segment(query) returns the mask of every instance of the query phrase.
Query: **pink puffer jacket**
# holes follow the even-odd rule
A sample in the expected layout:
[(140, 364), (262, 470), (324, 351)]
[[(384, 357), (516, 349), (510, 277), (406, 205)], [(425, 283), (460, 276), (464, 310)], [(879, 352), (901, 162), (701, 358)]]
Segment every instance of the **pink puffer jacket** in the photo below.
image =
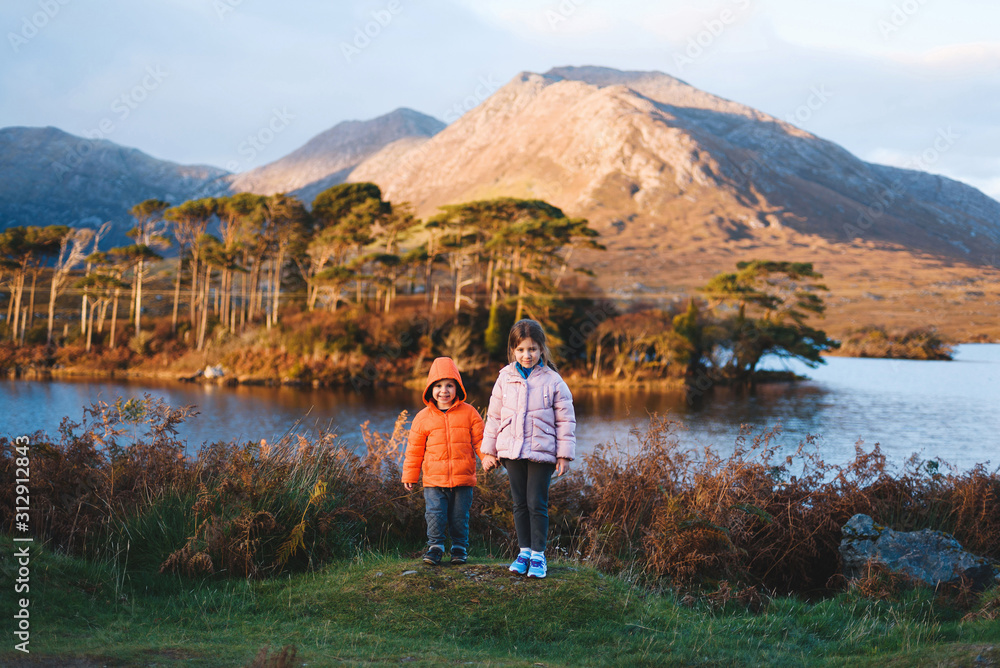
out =
[(570, 390), (558, 373), (547, 366), (539, 365), (533, 368), (527, 379), (522, 378), (512, 363), (501, 370), (492, 392), (481, 449), (482, 453), (508, 459), (526, 459), (546, 463), (556, 463), (557, 458), (575, 459), (575, 412)]

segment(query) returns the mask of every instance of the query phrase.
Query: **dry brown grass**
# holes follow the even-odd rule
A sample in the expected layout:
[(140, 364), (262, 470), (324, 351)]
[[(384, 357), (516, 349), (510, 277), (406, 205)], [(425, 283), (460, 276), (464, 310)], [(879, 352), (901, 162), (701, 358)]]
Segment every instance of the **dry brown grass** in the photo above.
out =
[(260, 649), (255, 657), (247, 666), (247, 668), (289, 668), (300, 665), (296, 660), (297, 649), (293, 646), (289, 645), (270, 655), (270, 646), (265, 646)]
[(923, 327), (902, 331), (889, 332), (883, 326), (866, 326), (848, 332), (841, 342), (841, 347), (836, 354), (853, 357), (890, 358), (922, 360), (951, 360), (953, 355), (953, 346), (932, 327)]
[[(655, 416), (630, 453), (612, 444), (600, 447), (569, 475), (555, 482), (550, 490), (550, 533), (554, 552), (575, 555), (606, 571), (629, 573), (649, 582), (692, 590), (708, 584), (724, 604), (732, 599), (752, 607), (765, 591), (820, 592), (840, 588), (838, 553), (841, 526), (855, 513), (866, 513), (880, 523), (901, 530), (932, 528), (952, 533), (970, 552), (1000, 559), (1000, 474), (981, 466), (959, 473), (936, 461), (913, 460), (893, 471), (878, 447), (858, 447), (853, 461), (838, 465), (825, 463), (813, 442), (805, 442), (792, 456), (779, 453), (774, 431), (740, 436), (730, 456), (683, 446), (679, 423)], [(281, 571), (306, 569), (362, 549), (412, 549), (423, 541), (425, 530), (421, 492), (406, 492), (399, 482), (407, 415), (401, 413), (391, 434), (362, 429), (368, 450), (361, 456), (341, 446), (334, 434), (312, 439), (292, 434), (278, 442), (204, 444), (196, 457), (186, 457), (174, 427), (191, 412), (148, 399), (92, 406), (85, 426), (64, 422), (58, 441), (37, 433), (32, 438), (32, 529), (37, 537), (65, 551), (88, 553), (103, 545), (130, 545), (130, 564), (184, 574), (264, 577)], [(516, 548), (507, 479), (499, 471), (480, 475), (470, 521), (473, 543), (492, 553), (505, 554)], [(896, 585), (879, 572), (852, 585), (875, 598), (894, 595)], [(0, 492), (0, 523), (13, 532), (13, 485)], [(14, 478), (14, 442), (0, 438), (0, 471)]]
[(716, 579), (749, 585), (761, 584), (776, 591), (823, 591), (839, 570), (838, 549), (841, 528), (852, 515), (862, 512), (896, 528), (935, 528), (953, 533), (968, 550), (994, 558), (1000, 557), (1000, 475), (979, 466), (965, 473), (949, 472), (937, 462), (910, 461), (898, 472), (892, 470), (877, 445), (868, 452), (858, 445), (855, 458), (843, 465), (826, 464), (812, 442), (805, 442), (793, 456), (779, 456), (771, 432), (741, 436), (732, 455), (724, 458), (711, 451), (696, 451), (681, 444), (676, 423), (655, 417), (632, 455), (610, 447), (600, 448), (586, 458), (587, 481), (580, 495), (581, 530), (578, 549), (603, 569), (638, 568), (647, 575), (685, 586)]

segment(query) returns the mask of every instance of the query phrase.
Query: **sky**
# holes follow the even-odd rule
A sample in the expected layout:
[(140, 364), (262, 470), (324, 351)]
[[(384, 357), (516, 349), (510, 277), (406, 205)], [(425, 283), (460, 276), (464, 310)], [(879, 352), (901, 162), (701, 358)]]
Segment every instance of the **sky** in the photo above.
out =
[(450, 122), (522, 71), (542, 72), (566, 64), (666, 72), (708, 92), (758, 108), (841, 145), (864, 160), (900, 166), (915, 166), (969, 183), (1000, 200), (1000, 4), (994, 0), (709, 0), (701, 2), (618, 0), (370, 0), (354, 2), (234, 0), (4, 0), (0, 9), (0, 126), (55, 126), (76, 135), (104, 138), (166, 160), (242, 171), (276, 160), (340, 121), (370, 119), (405, 106)]

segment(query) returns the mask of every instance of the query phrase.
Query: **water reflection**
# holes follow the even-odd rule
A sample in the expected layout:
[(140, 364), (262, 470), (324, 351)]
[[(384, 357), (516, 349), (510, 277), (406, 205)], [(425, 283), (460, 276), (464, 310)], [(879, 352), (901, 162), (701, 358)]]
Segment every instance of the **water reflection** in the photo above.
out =
[[(918, 451), (926, 457), (940, 457), (963, 468), (998, 457), (1000, 436), (1000, 344), (960, 345), (956, 362), (921, 362), (836, 358), (817, 370), (772, 359), (771, 368), (788, 368), (811, 378), (801, 383), (764, 385), (751, 393), (716, 387), (708, 399), (691, 405), (682, 393), (644, 390), (612, 391), (581, 387), (575, 391), (580, 451), (584, 453), (599, 443), (614, 440), (634, 448), (631, 429), (645, 430), (650, 414), (666, 415), (684, 422), (683, 442), (730, 451), (742, 425), (750, 425), (758, 432), (780, 424), (783, 432), (778, 442), (784, 450), (793, 451), (807, 435), (817, 435), (827, 461), (845, 461), (853, 455), (855, 441), (878, 442), (896, 463)], [(0, 385), (0, 433), (16, 435), (42, 429), (55, 434), (64, 415), (79, 422), (84, 406), (98, 400), (139, 397), (146, 391), (174, 406), (194, 404), (200, 414), (181, 427), (181, 435), (194, 447), (205, 441), (266, 438), (272, 441), (292, 429), (309, 434), (331, 429), (356, 446), (361, 444), (359, 424), (367, 420), (378, 430), (389, 431), (401, 409), (412, 415), (422, 406), (418, 391), (395, 387), (366, 392), (250, 386), (223, 387), (170, 383), (138, 383), (90, 380), (39, 382), (5, 380)], [(470, 401), (480, 409), (488, 403), (489, 386), (471, 392)]]

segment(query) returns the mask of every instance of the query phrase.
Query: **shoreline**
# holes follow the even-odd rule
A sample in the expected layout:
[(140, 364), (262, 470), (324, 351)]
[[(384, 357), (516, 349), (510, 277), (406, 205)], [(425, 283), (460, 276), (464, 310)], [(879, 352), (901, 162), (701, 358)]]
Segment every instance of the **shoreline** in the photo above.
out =
[[(308, 381), (271, 377), (227, 375), (215, 377), (203, 377), (204, 368), (190, 375), (174, 371), (157, 371), (138, 368), (126, 369), (98, 370), (77, 367), (8, 369), (2, 374), (5, 379), (36, 382), (58, 380), (155, 381), (191, 384), (226, 386), (288, 387), (300, 389), (352, 389), (405, 388), (421, 390), (425, 380), (399, 377), (381, 377), (373, 381), (366, 380), (362, 383), (344, 382), (326, 382), (316, 379)], [(698, 389), (685, 384), (684, 379), (679, 377), (594, 380), (581, 373), (569, 372), (562, 377), (573, 390), (596, 390), (619, 391), (628, 390), (678, 392)], [(756, 384), (761, 385), (792, 383), (807, 380), (809, 378), (786, 371), (764, 371)], [(733, 387), (728, 383), (713, 381), (712, 387)], [(484, 384), (470, 380), (467, 385), (477, 387)]]

